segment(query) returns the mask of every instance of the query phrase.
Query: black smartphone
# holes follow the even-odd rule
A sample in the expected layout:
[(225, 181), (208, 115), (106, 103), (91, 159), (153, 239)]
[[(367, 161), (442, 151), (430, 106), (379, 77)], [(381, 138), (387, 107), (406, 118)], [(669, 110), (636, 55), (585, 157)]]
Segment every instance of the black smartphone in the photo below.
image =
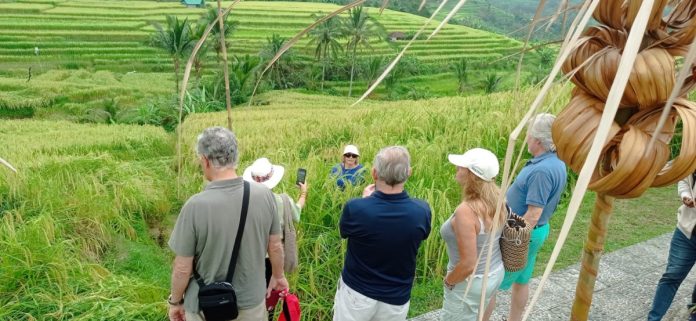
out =
[(297, 177), (296, 184), (298, 185), (301, 183), (305, 183), (306, 177), (306, 169), (302, 168), (299, 168), (297, 172)]

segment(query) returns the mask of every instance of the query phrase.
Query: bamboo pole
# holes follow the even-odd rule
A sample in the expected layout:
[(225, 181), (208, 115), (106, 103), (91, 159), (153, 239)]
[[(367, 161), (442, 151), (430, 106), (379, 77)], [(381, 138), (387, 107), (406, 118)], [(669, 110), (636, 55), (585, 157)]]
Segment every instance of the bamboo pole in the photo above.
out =
[(222, 51), (223, 64), (225, 89), (226, 101), (227, 117), (227, 121), (228, 129), (232, 130), (231, 103), (231, 99), (229, 79), (228, 62), (227, 50), (226, 45), (226, 40), (224, 27), (224, 20), (222, 8), (221, 0), (217, 0), (218, 14), (218, 22), (219, 30), (220, 44)]
[(581, 268), (576, 289), (576, 294), (571, 313), (570, 320), (575, 321), (588, 320), (589, 311), (591, 306), (595, 283), (598, 274), (600, 260), (604, 250), (604, 245), (606, 240), (608, 224), (612, 213), (614, 198), (605, 194), (597, 193), (594, 207), (591, 219), (591, 223), (583, 250), (583, 254), (581, 262)]

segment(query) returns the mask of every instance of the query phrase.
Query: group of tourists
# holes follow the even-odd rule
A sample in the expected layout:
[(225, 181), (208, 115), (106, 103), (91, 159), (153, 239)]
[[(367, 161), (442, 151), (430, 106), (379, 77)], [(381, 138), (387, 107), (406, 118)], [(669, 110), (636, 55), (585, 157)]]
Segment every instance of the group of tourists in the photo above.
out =
[[(191, 197), (182, 208), (168, 244), (175, 254), (173, 266), (169, 314), (170, 320), (206, 320), (206, 313), (198, 301), (200, 288), (225, 280), (235, 289), (238, 312), (232, 320), (257, 321), (269, 319), (266, 300), (272, 292), (285, 291), (290, 287), (284, 275), (297, 267), (296, 227), (307, 199), (307, 183), (298, 181), (299, 195), (297, 202), (287, 194), (272, 192), (282, 179), (285, 169), (265, 158), (258, 159), (238, 177), (237, 170), (239, 154), (236, 136), (226, 128), (215, 127), (204, 130), (198, 137), (197, 151), (203, 173), (209, 183), (203, 191)], [(565, 164), (557, 157), (551, 135), (551, 127), (555, 117), (549, 114), (538, 114), (529, 123), (525, 142), (532, 157), (521, 170), (505, 195), (505, 202), (499, 204), (500, 189), (496, 183), (499, 167), (498, 157), (487, 149), (475, 148), (460, 154), (450, 154), (447, 159), (454, 167), (454, 179), (461, 189), (461, 201), (439, 229), (448, 255), (447, 271), (442, 282), (444, 295), (441, 320), (476, 320), (480, 312), (487, 321), (495, 308), (497, 290), (511, 290), (511, 300), (506, 321), (521, 321), (529, 296), (529, 285), (538, 253), (549, 235), (549, 221), (556, 209), (566, 185), (567, 173)], [(405, 320), (408, 313), (419, 247), (431, 234), (432, 210), (426, 201), (411, 197), (403, 187), (412, 173), (410, 154), (405, 147), (389, 146), (378, 151), (370, 169), (362, 167), (358, 146), (346, 145), (340, 162), (329, 172), (341, 191), (349, 185), (361, 186), (369, 175), (373, 182), (365, 187), (361, 198), (352, 199), (344, 205), (339, 223), (340, 236), (348, 241), (343, 270), (338, 278), (333, 309), (333, 321)], [(684, 204), (680, 210), (680, 224), (673, 241), (668, 271), (660, 282), (649, 320), (660, 320), (680, 284), (696, 260), (696, 244), (690, 239), (696, 220), (693, 200), (694, 176), (686, 179), (679, 185)], [(517, 272), (505, 272), (499, 243), (502, 229), (510, 212), (521, 216), (531, 229), (526, 266)]]

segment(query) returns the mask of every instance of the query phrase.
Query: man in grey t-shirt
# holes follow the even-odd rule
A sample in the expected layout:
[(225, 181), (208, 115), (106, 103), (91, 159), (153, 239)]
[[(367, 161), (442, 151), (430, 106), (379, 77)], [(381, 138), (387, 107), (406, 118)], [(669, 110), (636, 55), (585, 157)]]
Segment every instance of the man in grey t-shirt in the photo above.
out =
[[(173, 321), (195, 321), (204, 320), (199, 310), (197, 297), (199, 286), (192, 276), (194, 267), (206, 284), (225, 280), (229, 265), (240, 219), (243, 193), (243, 179), (236, 174), (238, 155), (237, 140), (232, 132), (222, 127), (207, 128), (198, 138), (197, 148), (203, 173), (210, 182), (203, 191), (191, 197), (182, 208), (168, 244), (176, 255), (173, 265), (171, 292), (169, 299), (169, 319)], [(263, 185), (251, 182), (248, 213), (232, 283), (236, 291), (239, 310), (238, 321), (266, 321), (265, 298), (271, 289), (281, 290), (289, 288), (283, 272), (283, 249), (281, 241), (281, 231), (275, 207), (275, 202), (272, 192)], [(272, 264), (272, 276), (267, 290), (265, 286), (264, 260), (267, 252)]]

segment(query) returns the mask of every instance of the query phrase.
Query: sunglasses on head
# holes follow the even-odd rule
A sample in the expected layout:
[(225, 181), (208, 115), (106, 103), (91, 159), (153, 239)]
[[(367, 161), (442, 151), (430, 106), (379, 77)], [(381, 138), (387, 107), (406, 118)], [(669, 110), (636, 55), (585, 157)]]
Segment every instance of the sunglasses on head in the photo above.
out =
[(347, 153), (343, 155), (344, 157), (349, 158), (357, 158), (360, 156), (355, 154), (349, 153)]

